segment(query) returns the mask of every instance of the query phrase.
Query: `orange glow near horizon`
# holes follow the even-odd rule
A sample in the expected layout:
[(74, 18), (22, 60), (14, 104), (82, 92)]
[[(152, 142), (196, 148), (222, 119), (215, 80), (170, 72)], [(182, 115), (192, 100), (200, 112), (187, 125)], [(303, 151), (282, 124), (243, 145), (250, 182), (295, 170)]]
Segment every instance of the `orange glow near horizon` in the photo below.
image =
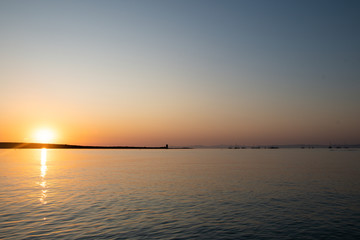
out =
[(55, 139), (55, 134), (53, 130), (49, 129), (40, 129), (36, 131), (34, 137), (35, 141), (39, 143), (52, 143)]

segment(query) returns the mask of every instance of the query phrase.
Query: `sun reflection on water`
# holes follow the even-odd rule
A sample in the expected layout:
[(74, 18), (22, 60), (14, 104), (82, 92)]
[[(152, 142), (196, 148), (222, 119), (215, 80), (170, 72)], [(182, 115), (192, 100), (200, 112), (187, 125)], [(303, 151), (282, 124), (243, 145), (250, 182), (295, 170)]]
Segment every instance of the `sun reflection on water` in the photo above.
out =
[(47, 196), (47, 183), (45, 178), (47, 171), (47, 167), (46, 163), (47, 159), (47, 150), (48, 149), (45, 148), (41, 149), (41, 168), (40, 166), (41, 175), (40, 173), (41, 180), (39, 184), (42, 187), (40, 201), (43, 204), (47, 204), (46, 198)]

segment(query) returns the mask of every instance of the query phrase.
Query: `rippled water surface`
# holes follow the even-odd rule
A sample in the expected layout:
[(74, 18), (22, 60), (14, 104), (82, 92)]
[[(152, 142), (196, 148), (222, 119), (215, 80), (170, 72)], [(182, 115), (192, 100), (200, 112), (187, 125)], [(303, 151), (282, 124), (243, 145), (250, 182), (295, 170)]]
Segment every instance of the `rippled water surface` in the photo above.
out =
[(105, 150), (0, 150), (0, 239), (180, 239), (360, 239), (360, 151), (331, 151), (327, 149), (298, 150), (294, 149), (263, 150)]

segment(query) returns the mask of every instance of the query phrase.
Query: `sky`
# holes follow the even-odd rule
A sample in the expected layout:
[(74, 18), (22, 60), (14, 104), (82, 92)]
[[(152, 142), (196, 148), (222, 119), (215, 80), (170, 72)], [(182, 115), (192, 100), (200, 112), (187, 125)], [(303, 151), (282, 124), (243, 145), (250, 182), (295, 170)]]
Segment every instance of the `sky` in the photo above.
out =
[(34, 136), (37, 129), (51, 129), (55, 134), (54, 142), (73, 144), (151, 146), (165, 145), (176, 146), (229, 144), (248, 145), (298, 144), (359, 144), (360, 138), (360, 1), (283, 1), (279, 0), (219, 1), (184, 0), (172, 1), (99, 1), (84, 0), (70, 1), (35, 1), (1, 0), (0, 8), (0, 141), (35, 141)]

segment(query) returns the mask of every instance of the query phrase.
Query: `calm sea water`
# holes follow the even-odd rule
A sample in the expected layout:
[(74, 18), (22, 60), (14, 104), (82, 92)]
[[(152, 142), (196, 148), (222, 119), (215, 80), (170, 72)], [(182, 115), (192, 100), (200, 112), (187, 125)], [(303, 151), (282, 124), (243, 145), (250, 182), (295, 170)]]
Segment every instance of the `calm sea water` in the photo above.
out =
[(360, 151), (331, 151), (327, 149), (231, 150), (222, 150), (0, 150), (0, 239), (7, 239), (270, 239), (360, 239)]

